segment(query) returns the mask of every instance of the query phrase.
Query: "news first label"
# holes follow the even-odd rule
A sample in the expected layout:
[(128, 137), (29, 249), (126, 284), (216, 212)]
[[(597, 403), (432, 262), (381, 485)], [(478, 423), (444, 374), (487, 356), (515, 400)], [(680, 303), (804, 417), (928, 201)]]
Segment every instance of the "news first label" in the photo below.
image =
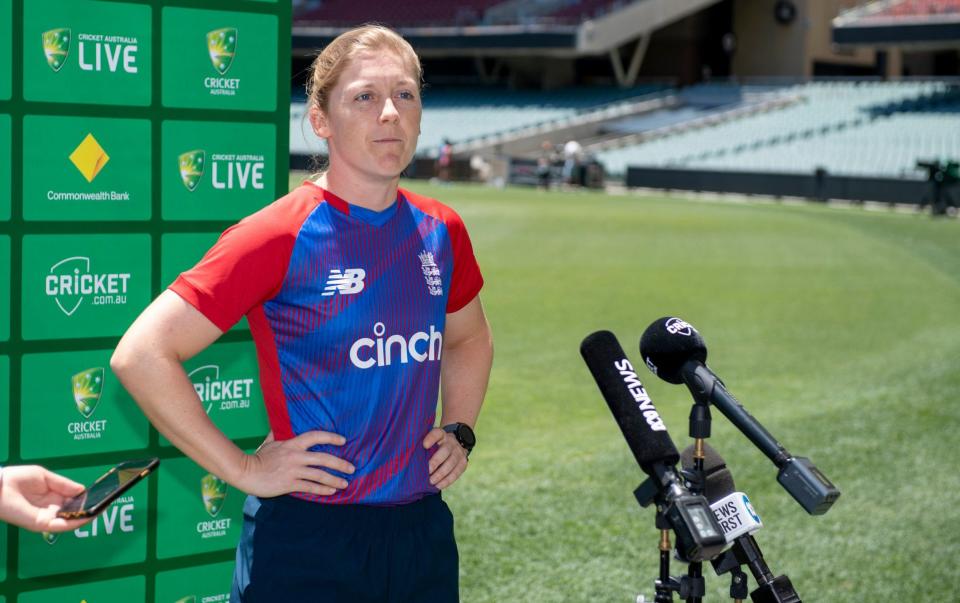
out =
[[(147, 493), (146, 482), (141, 482), (132, 487), (92, 521), (76, 530), (60, 533), (36, 533), (19, 529), (19, 577), (27, 578), (142, 562), (146, 559), (146, 543)], [(57, 471), (70, 478), (88, 486), (109, 469), (110, 465)]]
[(165, 107), (275, 111), (277, 104), (277, 82), (278, 18), (272, 15), (167, 7), (162, 10), (163, 46), (162, 101)]
[(151, 103), (152, 58), (151, 10), (149, 6), (85, 0), (46, 0), (42, 2), (24, 2), (23, 71), (24, 98), (29, 101), (59, 102), (146, 106)]
[(25, 459), (36, 459), (146, 448), (148, 444), (149, 426), (145, 417), (108, 367), (112, 349), (90, 351), (24, 355), (22, 359), (22, 391), (26, 392), (21, 403), (21, 456)]
[(275, 176), (277, 172), (276, 127), (272, 124), (209, 122), (165, 121), (162, 126), (162, 217), (167, 220), (237, 220), (262, 208), (274, 200), (276, 185)]
[(129, 603), (133, 601), (144, 601), (146, 594), (145, 590), (146, 582), (144, 576), (133, 576), (121, 579), (72, 585), (65, 587), (33, 591), (21, 594), (17, 600), (21, 603), (54, 603), (75, 602), (98, 603)]
[(159, 470), (157, 558), (167, 558), (206, 552), (232, 549), (236, 547), (242, 527), (242, 510), (245, 494), (228, 485), (224, 480), (200, 467), (188, 458), (164, 460)]
[(158, 573), (156, 577), (156, 601), (167, 603), (227, 603), (229, 599), (235, 565), (233, 561), (229, 562)]
[[(204, 410), (218, 428), (232, 439), (251, 437), (264, 437), (269, 430), (263, 399), (255, 348), (251, 342), (218, 343), (209, 347), (186, 363), (184, 367)], [(161, 435), (161, 446), (170, 446), (169, 441)]]
[(23, 215), (25, 220), (63, 221), (148, 220), (151, 214), (151, 126), (149, 120), (27, 115), (24, 119), (23, 142)]
[(22, 335), (24, 339), (62, 339), (121, 335), (151, 299), (151, 259), (150, 236), (145, 234), (91, 235), (28, 235), (23, 238), (22, 279)]

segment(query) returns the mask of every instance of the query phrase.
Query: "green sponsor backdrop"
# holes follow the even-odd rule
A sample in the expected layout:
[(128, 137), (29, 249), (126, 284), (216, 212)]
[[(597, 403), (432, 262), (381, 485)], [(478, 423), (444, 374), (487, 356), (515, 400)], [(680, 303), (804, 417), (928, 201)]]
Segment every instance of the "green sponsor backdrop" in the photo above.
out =
[(8, 220), (11, 215), (11, 198), (12, 194), (11, 171), (11, 120), (9, 116), (0, 114), (0, 220)]
[(21, 455), (24, 460), (60, 456), (74, 456), (99, 452), (143, 449), (148, 445), (149, 423), (108, 367), (112, 350), (91, 351), (25, 355), (22, 359), (21, 430)]
[[(7, 555), (7, 527), (5, 523), (0, 522), (0, 543), (3, 543), (0, 547), (0, 582), (4, 581), (6, 577)], [(0, 597), (0, 603), (2, 603), (2, 597)]]
[(159, 470), (157, 557), (164, 558), (213, 551), (235, 549), (242, 526), (242, 509), (245, 495), (211, 474), (188, 458), (163, 460)]
[[(143, 562), (147, 556), (146, 523), (148, 502), (146, 481), (142, 481), (126, 492), (90, 523), (74, 531), (51, 535), (19, 530), (19, 577), (24, 578), (133, 563)], [(110, 466), (96, 467), (59, 471), (79, 483), (90, 484), (108, 470)]]
[[(9, 441), (9, 416), (10, 408), (9, 403), (10, 399), (9, 382), (9, 358), (5, 356), (0, 356), (0, 463), (4, 462), (8, 459)], [(5, 549), (5, 540), (0, 537), (0, 549)], [(0, 572), (5, 569), (4, 565), (0, 562)]]
[(6, 100), (11, 98), (12, 79), (11, 77), (13, 60), (12, 53), (12, 0), (0, 0), (0, 100)]
[(145, 596), (145, 579), (142, 575), (122, 579), (82, 584), (61, 588), (24, 593), (18, 598), (19, 603), (129, 603), (133, 601), (143, 601)]
[(156, 603), (202, 603), (226, 603), (229, 599), (232, 581), (234, 566), (233, 562), (217, 564), (159, 573), (156, 578)]
[[(197, 466), (159, 436), (120, 387), (109, 367), (109, 358), (120, 337), (140, 311), (182, 271), (194, 265), (227, 226), (287, 193), (290, 80), (291, 2), (270, 0), (0, 0), (0, 464), (38, 463), (87, 484), (119, 461), (150, 456), (162, 458), (159, 472), (82, 530), (48, 537), (0, 525), (0, 602), (178, 601), (192, 595), (209, 603), (227, 598), (244, 495), (229, 488), (223, 498), (218, 482)], [(185, 365), (199, 384), (213, 420), (246, 451), (259, 445), (267, 427), (249, 330), (245, 321)], [(189, 161), (181, 175), (179, 156), (198, 149), (217, 164), (216, 180), (210, 163), (200, 172)]]
[(78, 235), (26, 236), (23, 240), (23, 312), (22, 331), (24, 339), (57, 339), (79, 337), (98, 337), (122, 334), (151, 298), (150, 236), (146, 235)]
[(24, 98), (30, 101), (134, 105), (149, 105), (151, 100), (151, 11), (149, 6), (87, 0), (45, 0), (24, 2), (23, 56)]
[(8, 341), (10, 334), (10, 297), (11, 267), (10, 256), (11, 246), (9, 237), (0, 235), (0, 341)]
[(162, 99), (164, 107), (172, 107), (274, 111), (277, 107), (277, 87), (268, 84), (277, 81), (277, 41), (278, 21), (276, 16), (168, 7), (163, 9), (162, 21), (163, 25), (162, 43), (163, 47)]
[[(269, 429), (263, 400), (255, 348), (251, 342), (214, 344), (183, 365), (211, 419), (229, 438), (265, 437)], [(160, 442), (163, 447), (171, 445), (162, 435)]]
[(275, 188), (274, 176), (276, 161), (276, 133), (274, 125), (215, 122), (198, 122), (168, 121), (162, 125), (162, 148), (163, 166), (162, 189), (162, 218), (169, 220), (187, 220), (212, 219), (237, 220), (263, 207), (274, 200), (272, 194)]
[(150, 173), (151, 129), (149, 120), (137, 120), (82, 117), (28, 116), (24, 119), (23, 156), (23, 190), (24, 220), (144, 220), (150, 218), (151, 182)]
[[(178, 233), (162, 235), (161, 247), (161, 287), (167, 288), (182, 272), (194, 266), (217, 240), (221, 233)], [(230, 331), (249, 330), (248, 321), (244, 316)]]

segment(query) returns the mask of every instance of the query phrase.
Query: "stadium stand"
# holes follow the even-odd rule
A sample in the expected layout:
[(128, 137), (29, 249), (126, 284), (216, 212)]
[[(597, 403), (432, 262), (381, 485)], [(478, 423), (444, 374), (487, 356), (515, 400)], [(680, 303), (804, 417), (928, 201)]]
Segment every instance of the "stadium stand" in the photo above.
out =
[[(449, 139), (455, 143), (463, 143), (494, 134), (508, 137), (511, 133), (534, 127), (549, 132), (561, 127), (565, 120), (599, 111), (609, 110), (631, 99), (648, 95), (664, 89), (663, 84), (651, 84), (632, 88), (602, 87), (557, 89), (552, 91), (512, 90), (496, 87), (442, 88), (426, 88), (423, 93), (423, 115), (417, 155), (433, 155), (444, 139)], [(294, 106), (291, 111), (291, 152), (296, 155), (308, 155), (323, 151), (321, 144), (310, 132), (303, 119), (305, 97), (301, 91), (294, 93)]]
[(802, 101), (784, 108), (662, 138), (648, 143), (600, 152), (596, 155), (610, 173), (622, 174), (628, 166), (672, 167), (789, 173), (810, 173), (819, 168), (826, 168), (832, 173), (922, 178), (915, 166), (917, 159), (960, 156), (960, 96), (956, 87), (944, 82), (863, 82), (829, 81), (803, 84), (785, 88), (782, 92), (798, 96)]
[(304, 3), (296, 10), (295, 17), (296, 21), (301, 24), (318, 23), (328, 26), (352, 26), (366, 22), (376, 22), (398, 27), (445, 25), (474, 25), (482, 22), (484, 13), (489, 8), (503, 2), (503, 0), (461, 0), (457, 2), (451, 2), (447, 0), (420, 0), (410, 3), (359, 2), (355, 0), (325, 0), (319, 4)]

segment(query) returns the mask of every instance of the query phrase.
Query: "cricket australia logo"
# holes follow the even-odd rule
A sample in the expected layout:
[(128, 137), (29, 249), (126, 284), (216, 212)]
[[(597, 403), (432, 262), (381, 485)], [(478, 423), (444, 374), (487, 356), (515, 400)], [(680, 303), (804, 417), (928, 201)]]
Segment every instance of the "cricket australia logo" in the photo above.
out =
[(442, 282), (439, 268), (436, 263), (432, 252), (424, 251), (418, 255), (421, 264), (422, 272), (429, 291), (430, 295), (435, 296), (443, 296)]
[(94, 412), (100, 401), (104, 382), (105, 369), (101, 367), (97, 367), (88, 369), (77, 374), (72, 377), (72, 382), (73, 394), (77, 409), (84, 418), (89, 418)]
[(180, 178), (188, 191), (193, 192), (197, 187), (204, 173), (205, 157), (205, 152), (202, 150), (192, 150), (179, 155), (178, 161)]
[(208, 514), (212, 517), (216, 517), (222, 509), (227, 493), (227, 482), (212, 474), (207, 474), (201, 480), (201, 490), (204, 506)]
[(236, 28), (223, 28), (211, 31), (206, 34), (208, 52), (213, 66), (220, 75), (225, 75), (230, 68), (236, 53), (237, 41), (237, 36), (238, 32)]
[(322, 296), (332, 296), (338, 292), (342, 295), (352, 295), (361, 292), (364, 288), (364, 280), (366, 273), (364, 269), (360, 268), (349, 268), (342, 271), (339, 269), (331, 269)]
[(41, 535), (42, 538), (47, 544), (52, 546), (58, 540), (59, 534), (55, 533), (47, 532), (42, 532)]
[(60, 28), (47, 31), (42, 33), (42, 44), (45, 57), (50, 68), (55, 72), (59, 72), (65, 63), (70, 50), (71, 32), (70, 28)]

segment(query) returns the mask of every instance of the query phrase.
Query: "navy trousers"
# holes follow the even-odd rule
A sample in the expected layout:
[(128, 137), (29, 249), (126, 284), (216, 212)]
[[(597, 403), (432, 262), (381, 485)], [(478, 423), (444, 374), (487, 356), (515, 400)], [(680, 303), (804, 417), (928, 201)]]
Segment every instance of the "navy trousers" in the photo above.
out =
[(244, 528), (237, 551), (237, 564), (231, 601), (237, 603), (287, 602), (348, 603), (455, 603), (459, 601), (458, 580), (458, 555), (451, 512), (439, 495), (432, 495), (410, 504), (396, 506), (330, 505), (314, 503), (287, 496), (268, 499), (248, 498), (244, 507)]

